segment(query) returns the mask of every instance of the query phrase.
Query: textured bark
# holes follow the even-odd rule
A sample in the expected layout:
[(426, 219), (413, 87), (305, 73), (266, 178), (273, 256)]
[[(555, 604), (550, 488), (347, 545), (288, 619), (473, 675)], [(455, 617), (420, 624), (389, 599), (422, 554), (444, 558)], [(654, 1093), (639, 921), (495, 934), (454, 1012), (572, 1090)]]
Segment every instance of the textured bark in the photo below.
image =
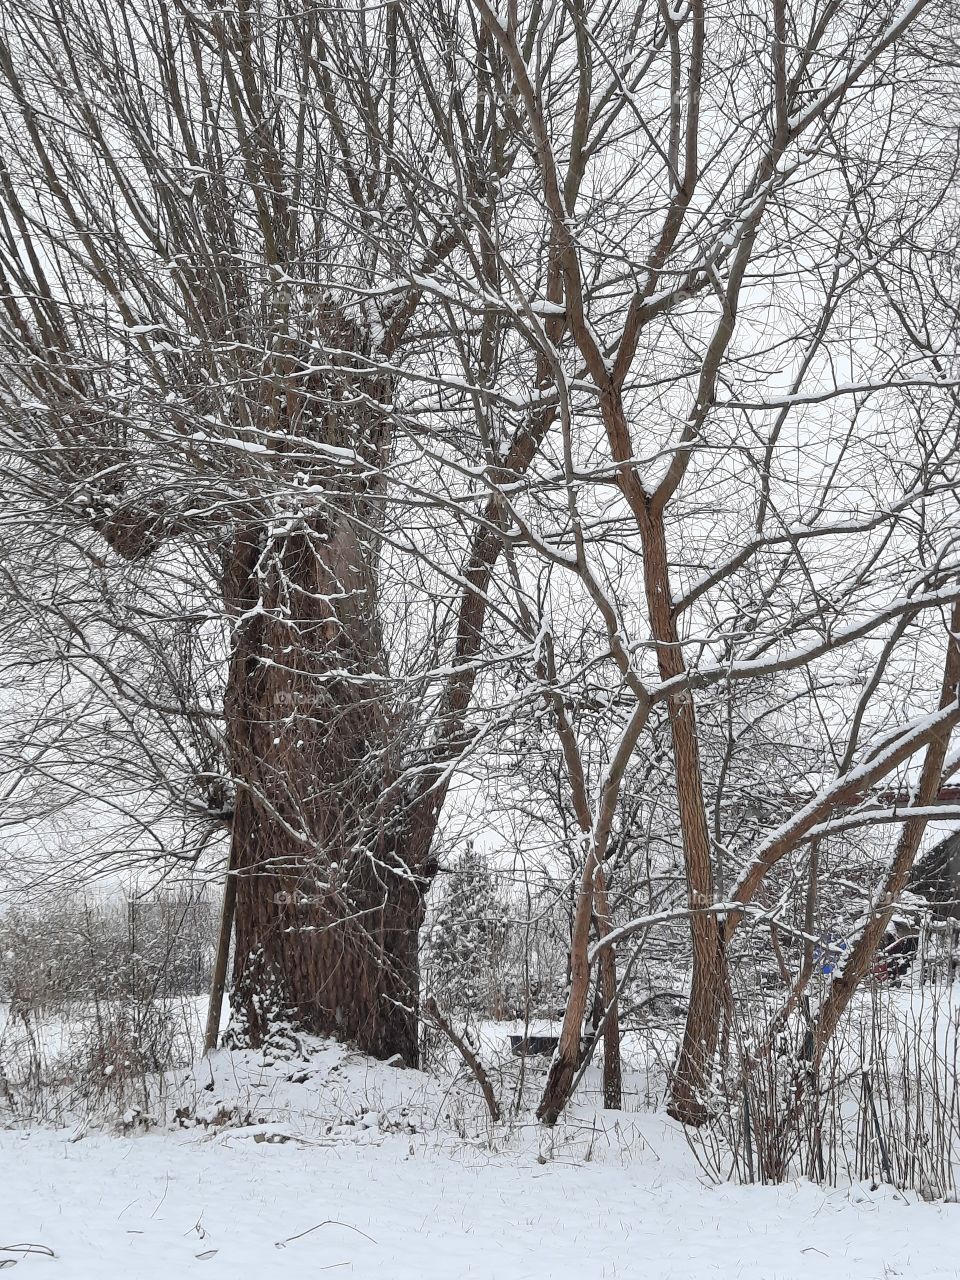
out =
[(245, 806), (252, 823), (241, 822), (237, 839), (247, 870), (238, 876), (233, 1001), (235, 1023), (230, 1031), (237, 1042), (260, 1045), (285, 1034), (287, 1029), (337, 1037), (381, 1058), (399, 1054), (407, 1065), (417, 1065), (417, 938), (423, 915), (423, 889), (403, 877), (386, 875), (369, 860), (352, 869), (350, 889), (304, 896), (305, 872), (289, 866), (283, 875), (259, 874), (262, 850), (276, 834), (250, 804)]
[(264, 529), (252, 528), (237, 536), (228, 572), (228, 599), (236, 618), (225, 708), (231, 764), (238, 789), (232, 830), (237, 878), (232, 1037), (258, 1046), (290, 1029), (335, 1036), (383, 1058), (397, 1053), (410, 1065), (417, 1060), (417, 936), (431, 873), (424, 856), (430, 839), (420, 839), (393, 788), (397, 730), (387, 696), (369, 550), (359, 544), (351, 521), (320, 521), (290, 534), (268, 550)]
[[(349, 357), (342, 357), (342, 369), (319, 384), (298, 380), (295, 392), (279, 378), (277, 395), (265, 407), (278, 426), (293, 418), (301, 435), (316, 436), (359, 457), (358, 471), (319, 476), (328, 493), (316, 515), (278, 536), (255, 518), (239, 532), (225, 564), (224, 596), (235, 622), (225, 710), (230, 765), (238, 787), (232, 835), (238, 875), (233, 985), (234, 1035), (258, 1044), (286, 1025), (345, 1039), (378, 1056), (398, 1054), (411, 1066), (417, 1061), (418, 933), (424, 914), (424, 897), (436, 870), (431, 844), (450, 779), (446, 767), (466, 743), (464, 721), (476, 674), (471, 661), (480, 650), (489, 582), (503, 543), (495, 527), (504, 520), (498, 499), (490, 499), (465, 567), (452, 670), (441, 696), (426, 761), (409, 791), (398, 783), (410, 728), (392, 705), (377, 604), (377, 477), (390, 453), (389, 414), (358, 407), (357, 380)], [(504, 462), (505, 475), (525, 472), (553, 418), (551, 410), (538, 411), (514, 439)], [(364, 350), (364, 335), (334, 311), (323, 317), (330, 347), (341, 352)], [(365, 375), (358, 383), (367, 406), (393, 400), (389, 377), (372, 383)], [(404, 322), (390, 329), (395, 344)]]

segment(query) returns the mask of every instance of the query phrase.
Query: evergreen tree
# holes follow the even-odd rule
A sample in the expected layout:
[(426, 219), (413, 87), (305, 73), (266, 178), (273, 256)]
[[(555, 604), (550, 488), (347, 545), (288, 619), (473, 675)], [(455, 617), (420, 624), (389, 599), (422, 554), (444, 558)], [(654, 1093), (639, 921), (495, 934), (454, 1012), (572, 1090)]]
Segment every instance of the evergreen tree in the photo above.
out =
[(426, 965), (434, 994), (443, 1007), (465, 1016), (490, 1014), (498, 1004), (497, 995), (498, 958), (502, 953), (505, 937), (505, 904), (488, 859), (471, 840), (451, 867), (437, 905), (433, 924), (428, 936)]

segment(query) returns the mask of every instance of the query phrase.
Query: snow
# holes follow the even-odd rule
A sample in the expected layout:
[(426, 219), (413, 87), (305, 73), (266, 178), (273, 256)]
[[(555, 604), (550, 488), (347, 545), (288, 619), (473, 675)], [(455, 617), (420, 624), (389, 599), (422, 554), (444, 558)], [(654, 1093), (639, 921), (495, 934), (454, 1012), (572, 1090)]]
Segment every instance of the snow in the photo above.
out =
[(490, 1130), (464, 1090), (321, 1043), (302, 1061), (269, 1060), (258, 1054), (222, 1051), (169, 1082), (168, 1111), (180, 1105), (182, 1130), (168, 1126), (126, 1133), (80, 1128), (0, 1131), (0, 1160), (7, 1172), (0, 1212), (0, 1246), (42, 1246), (55, 1254), (0, 1251), (25, 1274), (81, 1280), (168, 1280), (172, 1276), (306, 1280), (328, 1270), (371, 1280), (563, 1280), (567, 1277), (681, 1280), (718, 1276), (757, 1280), (808, 1280), (811, 1275), (873, 1280), (896, 1276), (955, 1277), (960, 1204), (922, 1204), (914, 1194), (863, 1185), (831, 1190), (800, 1182), (779, 1187), (716, 1185), (702, 1172), (678, 1125), (658, 1112), (606, 1112), (583, 1105), (552, 1132), (527, 1119)]
[(566, 309), (564, 305), (544, 299), (535, 299), (529, 304), (530, 310), (533, 314), (541, 317), (562, 316), (566, 314)]
[(229, 1132), (215, 1138), (153, 1134), (124, 1138), (98, 1135), (73, 1143), (47, 1132), (0, 1134), (0, 1157), (16, 1177), (8, 1177), (0, 1218), (1, 1243), (38, 1243), (54, 1250), (56, 1260), (31, 1254), (18, 1264), (30, 1274), (146, 1280), (192, 1273), (207, 1277), (315, 1277), (325, 1269), (384, 1280), (466, 1277), (512, 1280), (578, 1277), (698, 1278), (713, 1275), (776, 1280), (830, 1273), (865, 1280), (898, 1275), (954, 1277), (959, 1205), (901, 1204), (888, 1189), (823, 1192), (809, 1184), (775, 1188), (711, 1187), (679, 1168), (677, 1136), (662, 1119), (645, 1125), (649, 1144), (627, 1168), (560, 1155), (542, 1165), (529, 1155), (505, 1158), (467, 1147), (453, 1154), (394, 1137), (374, 1146), (317, 1146), (302, 1138), (279, 1144)]

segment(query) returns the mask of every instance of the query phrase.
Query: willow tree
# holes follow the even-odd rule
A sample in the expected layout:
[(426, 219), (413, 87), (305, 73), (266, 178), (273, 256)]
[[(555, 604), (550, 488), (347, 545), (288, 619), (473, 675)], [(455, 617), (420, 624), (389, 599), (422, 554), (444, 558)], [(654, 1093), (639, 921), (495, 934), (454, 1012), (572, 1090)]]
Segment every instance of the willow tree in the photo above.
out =
[[(202, 723), (206, 750), (189, 769), (146, 744), (144, 754), (188, 804), (204, 803), (228, 825), (237, 895), (233, 1003), (236, 1034), (259, 1044), (284, 1025), (345, 1037), (378, 1054), (416, 1059), (417, 934), (435, 864), (431, 846), (456, 763), (475, 735), (468, 715), (508, 512), (482, 477), (521, 475), (551, 420), (536, 392), (544, 373), (536, 348), (513, 342), (515, 379), (531, 388), (491, 421), (482, 383), (506, 343), (497, 309), (471, 306), (451, 324), (457, 280), (467, 278), (481, 294), (493, 266), (488, 243), (504, 213), (494, 174), (506, 185), (514, 158), (489, 104), (500, 74), (495, 46), (478, 26), (461, 30), (441, 5), (340, 10), (269, 0), (205, 7), (161, 0), (31, 0), (5, 12), (0, 50), (0, 373), (10, 543), (67, 541), (78, 553), (57, 571), (80, 581), (93, 563), (113, 582), (137, 583), (137, 602), (101, 601), (95, 633), (138, 636), (162, 658), (171, 608), (198, 609), (207, 627), (207, 684), (221, 705), (198, 708), (188, 695), (167, 707), (86, 647), (85, 655), (134, 718), (138, 702), (187, 726)], [(523, 268), (545, 282), (551, 271), (548, 230)], [(155, 584), (179, 574), (178, 605)]]

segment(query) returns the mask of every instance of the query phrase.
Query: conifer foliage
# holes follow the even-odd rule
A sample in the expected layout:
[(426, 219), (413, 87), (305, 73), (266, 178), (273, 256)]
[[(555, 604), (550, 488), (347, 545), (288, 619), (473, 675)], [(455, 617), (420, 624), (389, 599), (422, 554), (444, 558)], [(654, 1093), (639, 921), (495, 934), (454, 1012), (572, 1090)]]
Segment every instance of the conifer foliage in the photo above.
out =
[(505, 902), (487, 855), (471, 840), (456, 858), (438, 888), (435, 916), (427, 938), (425, 970), (433, 993), (444, 1008), (465, 1019), (472, 1015), (496, 1015), (502, 998), (497, 977), (506, 939)]

